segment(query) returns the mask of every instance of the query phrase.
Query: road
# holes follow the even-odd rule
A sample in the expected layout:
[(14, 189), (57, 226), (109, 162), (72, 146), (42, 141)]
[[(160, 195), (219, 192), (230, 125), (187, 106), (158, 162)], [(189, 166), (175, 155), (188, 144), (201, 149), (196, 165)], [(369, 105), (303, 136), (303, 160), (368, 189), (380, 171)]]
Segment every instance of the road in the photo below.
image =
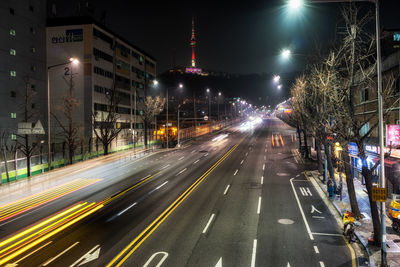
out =
[[(3, 221), (1, 227), (0, 259), (12, 266), (186, 266), (351, 266), (355, 263), (352, 250), (344, 240), (334, 218), (309, 180), (304, 176), (300, 157), (295, 154), (296, 141), (292, 139), (293, 131), (279, 120), (268, 119), (261, 126), (245, 131), (238, 131), (233, 128), (193, 142), (178, 150), (163, 151), (140, 159), (123, 159), (98, 166), (71, 175), (76, 179), (81, 179), (68, 186), (72, 192)], [(62, 194), (66, 189), (62, 189), (58, 194)]]

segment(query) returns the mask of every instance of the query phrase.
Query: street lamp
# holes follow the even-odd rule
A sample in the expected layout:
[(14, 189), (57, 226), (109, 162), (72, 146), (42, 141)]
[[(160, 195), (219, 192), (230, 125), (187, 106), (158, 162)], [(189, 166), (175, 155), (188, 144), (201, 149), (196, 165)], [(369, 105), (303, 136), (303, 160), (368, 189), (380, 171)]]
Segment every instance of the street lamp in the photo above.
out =
[(283, 49), (281, 53), (282, 58), (284, 59), (288, 59), (290, 57), (291, 53), (292, 52), (288, 49)]
[(282, 87), (282, 85), (278, 85), (277, 88), (279, 91)]
[(208, 95), (209, 101), (209, 109), (208, 114), (210, 122), (211, 120), (211, 92), (209, 88), (207, 88), (206, 91)]
[[(169, 89), (172, 88), (176, 88), (174, 87), (167, 87), (166, 90), (167, 106), (166, 115), (167, 119), (166, 124), (166, 136), (167, 146), (167, 150), (169, 147), (169, 134), (168, 129), (169, 125)], [(183, 84), (181, 83), (179, 83), (178, 87), (181, 88), (183, 88)], [(179, 129), (178, 131), (178, 139), (179, 137)], [(179, 115), (179, 112), (178, 113)]]
[(275, 75), (273, 78), (273, 80), (276, 84), (277, 83), (280, 81), (280, 76), (279, 75)]
[[(76, 65), (79, 64), (79, 59), (72, 57), (71, 57), (68, 62), (52, 65), (47, 67), (47, 116), (48, 122), (47, 120), (48, 126), (48, 169), (50, 172), (51, 166), (51, 123), (51, 119), (50, 112), (51, 114), (50, 99), (50, 69), (61, 66), (66, 66), (64, 65), (72, 64)], [(71, 76), (72, 74), (72, 69), (71, 71)]]
[[(178, 109), (177, 124), (177, 133), (178, 131), (177, 135), (179, 136), (177, 136), (178, 140), (177, 143), (178, 141), (177, 145), (179, 149), (180, 145), (180, 103), (178, 103)], [(181, 89), (183, 88), (183, 84), (181, 82), (179, 85), (180, 90)]]
[(218, 121), (220, 121), (220, 114), (219, 110), (220, 100), (220, 96), (223, 94), (220, 92), (218, 92), (218, 96), (217, 100), (218, 104), (217, 102), (218, 112), (217, 110), (218, 114), (218, 118), (217, 116)]
[[(380, 37), (380, 30), (379, 7), (379, 0), (354, 0), (354, 2), (370, 2), (375, 4), (375, 29), (376, 33), (375, 38), (376, 38), (377, 60), (377, 67), (378, 103), (379, 143), (380, 149), (380, 166), (379, 170), (380, 178), (380, 187), (385, 188), (386, 186), (384, 162), (384, 140), (383, 133), (384, 135), (383, 114), (383, 109), (382, 86), (382, 65)], [(381, 266), (387, 266), (386, 257), (386, 227), (385, 216), (383, 215), (381, 218)], [(303, 1), (297, 0), (289, 0), (288, 5), (293, 9), (299, 9), (303, 5)], [(315, 3), (325, 3), (334, 2), (338, 3), (349, 2), (353, 2), (350, 0), (310, 0), (310, 2)], [(386, 214), (385, 207), (385, 202), (381, 202), (380, 210), (380, 214)]]

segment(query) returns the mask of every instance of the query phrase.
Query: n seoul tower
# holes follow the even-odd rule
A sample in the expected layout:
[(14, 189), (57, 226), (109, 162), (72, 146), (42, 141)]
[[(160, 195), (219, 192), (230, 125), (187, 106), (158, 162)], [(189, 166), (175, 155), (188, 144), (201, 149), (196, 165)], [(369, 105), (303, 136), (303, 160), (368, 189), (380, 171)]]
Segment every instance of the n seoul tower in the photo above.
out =
[(195, 52), (196, 40), (195, 36), (194, 23), (194, 19), (192, 16), (192, 33), (190, 43), (191, 49), (192, 47), (192, 54), (191, 67), (196, 67)]

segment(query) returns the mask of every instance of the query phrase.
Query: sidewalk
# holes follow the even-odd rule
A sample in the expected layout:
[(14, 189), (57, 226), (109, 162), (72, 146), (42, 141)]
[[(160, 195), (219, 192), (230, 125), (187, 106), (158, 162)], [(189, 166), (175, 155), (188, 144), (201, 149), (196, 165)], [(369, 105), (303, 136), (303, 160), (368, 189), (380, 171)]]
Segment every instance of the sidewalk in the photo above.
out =
[[(356, 234), (361, 243), (368, 253), (370, 257), (370, 266), (380, 266), (380, 249), (374, 246), (368, 245), (368, 237), (372, 237), (373, 229), (368, 196), (365, 187), (358, 179), (354, 179), (354, 184), (360, 211), (364, 218), (359, 221), (361, 225), (356, 227)], [(400, 236), (391, 229), (391, 220), (385, 215), (386, 220), (387, 238), (387, 262), (389, 266), (400, 266)], [(342, 216), (345, 211), (351, 210), (347, 189), (347, 185), (345, 180), (345, 176), (343, 174), (343, 183), (342, 200), (337, 196), (331, 201), (341, 216)], [(322, 178), (316, 170), (310, 172), (312, 176), (328, 198), (327, 187), (322, 181)], [(336, 178), (339, 185), (339, 175), (336, 174)], [(390, 200), (386, 203), (390, 205)]]

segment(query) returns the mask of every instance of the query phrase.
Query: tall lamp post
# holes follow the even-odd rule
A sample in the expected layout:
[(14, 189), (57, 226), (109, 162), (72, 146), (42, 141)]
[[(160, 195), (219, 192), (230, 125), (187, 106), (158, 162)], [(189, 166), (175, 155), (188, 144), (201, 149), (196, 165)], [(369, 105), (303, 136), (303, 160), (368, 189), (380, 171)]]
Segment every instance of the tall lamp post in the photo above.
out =
[(48, 126), (48, 169), (50, 172), (51, 166), (51, 118), (50, 113), (51, 115), (50, 98), (50, 69), (61, 66), (66, 66), (64, 65), (72, 64), (76, 65), (79, 64), (79, 60), (76, 58), (71, 57), (68, 62), (66, 62), (49, 66), (47, 66), (47, 116), (48, 122), (47, 120)]
[[(385, 188), (386, 186), (385, 173), (384, 166), (384, 140), (383, 133), (384, 135), (383, 114), (383, 109), (382, 86), (382, 74), (380, 38), (380, 29), (379, 6), (379, 0), (314, 0), (310, 0), (310, 2), (315, 3), (324, 3), (335, 2), (339, 3), (346, 2), (370, 2), (375, 4), (375, 22), (376, 38), (377, 60), (377, 72), (378, 94), (378, 115), (379, 135), (380, 157), (380, 167), (379, 169), (380, 179), (379, 183), (381, 188)], [(380, 202), (381, 226), (381, 266), (387, 266), (386, 257), (386, 239), (385, 206), (385, 202)], [(302, 4), (303, 0), (290, 0), (288, 3), (291, 8), (296, 9), (300, 8)]]
[(218, 110), (218, 115), (217, 120), (220, 121), (220, 114), (219, 109), (220, 103), (221, 91), (220, 93), (219, 91), (217, 100), (218, 104), (217, 102)]
[[(179, 149), (180, 145), (180, 103), (178, 103), (178, 108), (177, 112), (178, 110), (177, 119), (177, 145)], [(181, 84), (179, 84), (179, 88), (182, 89), (183, 87), (183, 85)], [(179, 101), (179, 98), (178, 99)]]
[(211, 92), (209, 88), (207, 88), (206, 91), (208, 95), (209, 101), (209, 109), (208, 114), (210, 122), (211, 120)]
[[(169, 124), (168, 126), (169, 122), (169, 89), (172, 88), (176, 88), (174, 87), (169, 87), (167, 88), (166, 89), (167, 104), (166, 117), (167, 117), (166, 124), (166, 136), (167, 146), (167, 150), (169, 147), (169, 134), (168, 130)], [(179, 88), (183, 88), (183, 84), (181, 82), (179, 85)]]

